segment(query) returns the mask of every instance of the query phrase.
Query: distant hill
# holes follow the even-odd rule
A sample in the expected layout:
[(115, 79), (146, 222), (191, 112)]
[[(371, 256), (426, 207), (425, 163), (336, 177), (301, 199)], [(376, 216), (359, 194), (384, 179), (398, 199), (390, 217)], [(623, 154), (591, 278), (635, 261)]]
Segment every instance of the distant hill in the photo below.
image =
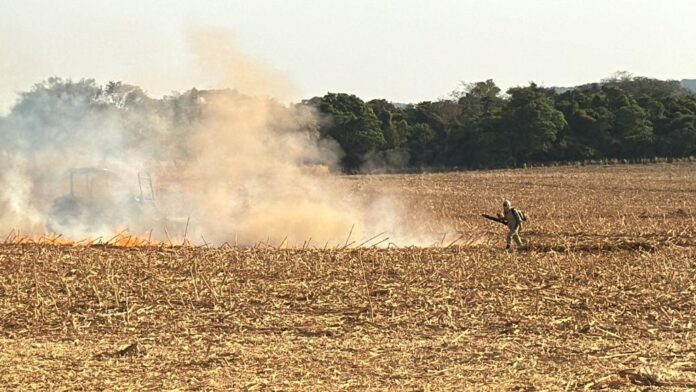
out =
[(681, 82), (680, 82), (683, 87), (691, 91), (692, 92), (696, 93), (696, 79), (682, 79)]

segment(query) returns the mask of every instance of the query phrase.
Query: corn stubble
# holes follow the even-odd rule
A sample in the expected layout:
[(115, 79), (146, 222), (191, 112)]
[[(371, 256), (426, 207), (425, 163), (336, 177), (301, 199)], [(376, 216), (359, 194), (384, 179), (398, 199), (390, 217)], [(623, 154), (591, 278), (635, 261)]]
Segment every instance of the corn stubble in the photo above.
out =
[[(386, 390), (563, 390), (659, 388), (664, 391), (696, 388), (696, 273), (696, 165), (679, 165), (561, 168), (450, 174), (363, 176), (356, 181), (358, 187), (400, 193), (414, 210), (414, 224), (426, 225), (433, 233), (451, 226), (460, 231), (430, 248), (351, 246), (324, 249), (318, 245), (278, 250), (272, 246), (207, 248), (203, 247), (109, 243), (98, 246), (62, 246), (8, 238), (0, 253), (0, 389), (81, 390), (118, 389), (147, 390), (175, 389)], [(513, 253), (503, 253), (504, 228), (478, 217), (478, 213), (497, 211), (503, 196), (527, 212), (531, 222), (522, 234), (527, 244)], [(434, 217), (425, 224), (418, 218), (424, 211)]]

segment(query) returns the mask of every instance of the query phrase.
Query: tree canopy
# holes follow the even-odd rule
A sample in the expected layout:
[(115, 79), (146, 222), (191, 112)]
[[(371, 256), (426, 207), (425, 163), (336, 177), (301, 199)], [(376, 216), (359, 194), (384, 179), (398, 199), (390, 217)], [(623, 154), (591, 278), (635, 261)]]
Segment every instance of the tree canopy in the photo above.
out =
[(624, 71), (598, 82), (569, 88), (544, 88), (533, 83), (508, 89), (505, 93), (491, 80), (463, 84), (447, 98), (405, 105), (378, 99), (365, 102), (353, 95), (331, 93), (305, 101), (330, 119), (321, 126), (321, 134), (336, 139), (345, 152), (344, 169), (349, 171), (377, 165), (386, 168), (450, 167), (467, 168), (511, 167), (542, 162), (611, 159), (636, 159), (658, 157), (684, 157), (696, 155), (696, 93), (684, 87), (683, 83), (634, 76)]

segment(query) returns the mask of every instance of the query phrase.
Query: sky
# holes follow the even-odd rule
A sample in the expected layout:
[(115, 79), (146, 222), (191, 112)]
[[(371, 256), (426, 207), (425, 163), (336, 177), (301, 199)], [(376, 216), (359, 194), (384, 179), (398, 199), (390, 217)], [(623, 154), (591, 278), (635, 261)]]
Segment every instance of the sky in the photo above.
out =
[(21, 92), (51, 76), (76, 79), (92, 78), (101, 83), (113, 80), (142, 86), (153, 97), (193, 88), (235, 88), (212, 78), (198, 65), (186, 34), (193, 29), (212, 28), (223, 31), (246, 55), (290, 81), (293, 101), (331, 92), (351, 92), (365, 99), (382, 98), (397, 102), (417, 102), (445, 97), (462, 83), (492, 79), (504, 89), (532, 81), (547, 86), (568, 86), (597, 81), (623, 69), (636, 75), (667, 79), (696, 78), (696, 1), (688, 0), (538, 0), (480, 1), (458, 0), (345, 0), (218, 0), (129, 0), (109, 1), (87, 0), (0, 0), (0, 114), (8, 110)]

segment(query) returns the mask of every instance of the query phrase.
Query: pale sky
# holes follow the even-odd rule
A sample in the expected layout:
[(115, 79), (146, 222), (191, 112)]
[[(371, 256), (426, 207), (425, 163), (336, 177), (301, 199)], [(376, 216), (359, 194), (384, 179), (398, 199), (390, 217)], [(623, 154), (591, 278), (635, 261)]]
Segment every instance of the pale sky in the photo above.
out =
[(567, 86), (596, 81), (622, 69), (638, 75), (667, 79), (696, 78), (696, 0), (590, 0), (574, 1), (552, 0), (525, 1), (411, 0), (315, 0), (250, 0), (246, 1), (132, 0), (105, 1), (87, 0), (0, 0), (0, 113), (7, 110), (20, 92), (51, 76), (77, 79), (93, 78), (102, 83), (113, 79), (139, 85), (154, 97), (195, 87), (204, 88), (236, 87), (216, 85), (199, 69), (188, 45), (185, 32), (192, 27), (226, 28), (245, 53), (291, 79), (298, 99), (324, 94), (328, 91), (353, 93), (365, 99), (382, 98), (399, 102), (416, 102), (444, 97), (462, 81), (473, 82), (492, 78), (503, 88), (535, 82), (548, 86)]

